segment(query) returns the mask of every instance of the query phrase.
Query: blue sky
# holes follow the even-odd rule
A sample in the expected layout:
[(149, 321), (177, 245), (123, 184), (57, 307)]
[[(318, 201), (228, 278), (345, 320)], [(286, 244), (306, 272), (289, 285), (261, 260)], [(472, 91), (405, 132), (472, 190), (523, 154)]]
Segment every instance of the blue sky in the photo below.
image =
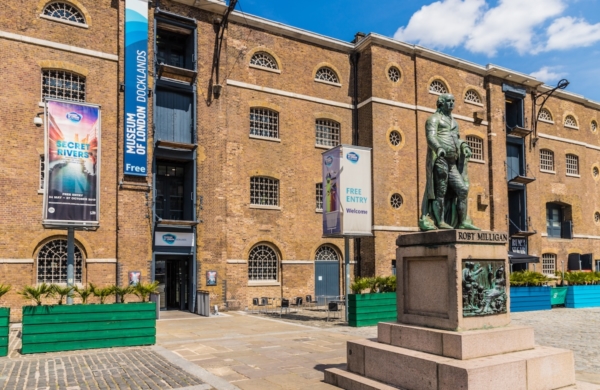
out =
[(411, 1), (391, 0), (384, 4), (376, 1), (352, 0), (305, 0), (301, 1), (249, 0), (239, 0), (237, 9), (255, 15), (350, 42), (356, 32), (372, 32), (417, 44), (483, 65), (491, 63), (534, 76), (549, 85), (555, 85), (559, 79), (566, 78), (571, 82), (567, 90), (600, 103), (600, 0), (463, 0)]

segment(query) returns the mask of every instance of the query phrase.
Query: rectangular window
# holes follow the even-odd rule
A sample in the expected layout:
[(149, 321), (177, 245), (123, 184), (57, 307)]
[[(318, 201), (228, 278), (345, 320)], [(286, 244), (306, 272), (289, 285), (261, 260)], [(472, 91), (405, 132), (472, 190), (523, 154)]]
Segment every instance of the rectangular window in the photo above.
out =
[(195, 70), (195, 26), (184, 27), (178, 24), (169, 23), (161, 19), (157, 20), (156, 45), (156, 64), (163, 64), (184, 69)]
[(323, 209), (323, 184), (322, 182), (320, 183), (316, 183), (315, 193), (316, 199), (316, 210), (318, 211), (322, 211)]
[(540, 152), (540, 169), (543, 171), (555, 172), (554, 163), (554, 154), (552, 151), (545, 149), (541, 149)]
[(193, 214), (192, 205), (193, 191), (192, 185), (193, 179), (193, 163), (190, 162), (186, 164), (164, 161), (157, 161), (156, 171), (155, 198), (155, 212), (157, 217), (166, 220), (193, 220)]
[(474, 136), (467, 136), (466, 141), (470, 148), (472, 152), (472, 154), (471, 158), (475, 160), (479, 160), (483, 161), (484, 159), (483, 146), (483, 141), (481, 138)]
[(316, 145), (329, 146), (334, 147), (340, 145), (340, 124), (334, 121), (321, 119), (317, 119), (316, 122)]
[(80, 102), (85, 102), (86, 98), (86, 82), (85, 77), (77, 75), (73, 73), (53, 69), (51, 70), (42, 70), (42, 99), (47, 98), (52, 98)]
[(279, 180), (266, 177), (251, 177), (250, 184), (250, 205), (279, 206)]
[(556, 270), (556, 255), (554, 254), (543, 254), (542, 257), (542, 273), (546, 275), (554, 275), (554, 274)]
[(272, 110), (261, 108), (250, 108), (250, 134), (255, 136), (273, 138), (279, 139), (279, 116), (277, 112)]
[(45, 155), (40, 155), (39, 162), (39, 189), (42, 190), (44, 189), (45, 173)]
[(578, 158), (578, 156), (571, 154), (567, 154), (566, 157), (566, 173), (569, 175), (579, 175)]

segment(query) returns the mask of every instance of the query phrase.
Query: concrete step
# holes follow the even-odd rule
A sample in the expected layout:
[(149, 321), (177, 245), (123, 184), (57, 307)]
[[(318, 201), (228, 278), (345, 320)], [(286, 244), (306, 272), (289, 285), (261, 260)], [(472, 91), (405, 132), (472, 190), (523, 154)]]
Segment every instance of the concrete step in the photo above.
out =
[(387, 385), (365, 377), (343, 370), (336, 368), (333, 368), (325, 370), (325, 382), (334, 386), (336, 386), (346, 390), (398, 390), (400, 388)]

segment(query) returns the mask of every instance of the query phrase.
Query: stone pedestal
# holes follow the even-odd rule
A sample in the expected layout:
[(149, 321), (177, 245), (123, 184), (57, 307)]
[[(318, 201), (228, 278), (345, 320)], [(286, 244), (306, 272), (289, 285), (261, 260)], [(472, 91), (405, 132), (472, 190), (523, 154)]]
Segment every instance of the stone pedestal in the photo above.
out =
[(453, 230), (443, 230), (399, 236), (397, 241), (398, 323), (379, 323), (377, 340), (352, 341), (347, 343), (347, 370), (331, 369), (325, 371), (325, 382), (348, 390), (394, 389), (420, 390), (424, 389), (439, 390), (552, 389), (575, 388), (574, 358), (571, 351), (553, 348), (535, 346), (533, 328), (510, 326), (508, 287), (506, 283), (508, 268), (506, 244), (508, 236), (502, 233)]

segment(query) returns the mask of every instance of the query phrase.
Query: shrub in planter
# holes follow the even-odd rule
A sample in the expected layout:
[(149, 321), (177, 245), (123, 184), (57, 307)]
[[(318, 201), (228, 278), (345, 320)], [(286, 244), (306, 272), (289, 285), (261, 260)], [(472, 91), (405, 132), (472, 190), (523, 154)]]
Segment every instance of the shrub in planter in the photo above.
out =
[[(396, 298), (396, 276), (388, 277), (366, 278), (357, 278), (351, 286), (353, 293), (348, 296), (348, 317), (349, 325), (357, 327), (374, 325), (379, 322), (396, 321), (397, 317)], [(364, 294), (361, 292), (369, 290), (369, 292)]]
[(547, 310), (551, 309), (551, 288), (546, 285), (550, 280), (546, 275), (537, 272), (527, 271), (514, 272), (510, 276), (510, 312), (518, 312), (538, 310)]
[(564, 280), (569, 284), (567, 291), (565, 302), (565, 307), (571, 308), (600, 307), (600, 273), (596, 272), (569, 272), (564, 274)]
[[(10, 308), (6, 308), (0, 307), (0, 357), (7, 356), (8, 352), (10, 319)], [(0, 298), (8, 292), (12, 287), (9, 285), (0, 284)]]

